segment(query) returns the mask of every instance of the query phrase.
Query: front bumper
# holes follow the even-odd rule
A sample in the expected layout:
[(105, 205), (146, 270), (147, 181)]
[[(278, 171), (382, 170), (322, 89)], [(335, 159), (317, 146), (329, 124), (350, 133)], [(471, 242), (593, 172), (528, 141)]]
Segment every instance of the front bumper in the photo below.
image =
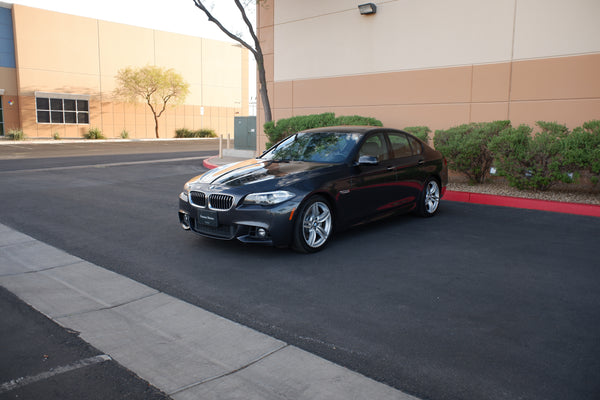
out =
[(274, 206), (248, 205), (235, 205), (230, 209), (225, 211), (215, 210), (210, 210), (210, 219), (206, 218), (206, 208), (195, 206), (179, 197), (179, 219), (182, 227), (203, 236), (223, 240), (230, 240), (237, 239), (245, 243), (256, 243), (277, 246), (288, 246), (293, 238), (294, 213), (300, 201), (295, 198)]

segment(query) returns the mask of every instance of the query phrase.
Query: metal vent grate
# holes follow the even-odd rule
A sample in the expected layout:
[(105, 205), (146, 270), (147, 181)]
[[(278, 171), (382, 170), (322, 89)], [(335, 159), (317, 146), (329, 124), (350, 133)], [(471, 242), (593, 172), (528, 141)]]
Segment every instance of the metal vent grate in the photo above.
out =
[(232, 239), (236, 236), (237, 226), (231, 225), (227, 225), (216, 227), (212, 227), (199, 224), (195, 224), (195, 231), (202, 234), (224, 239)]
[(191, 192), (190, 193), (190, 203), (197, 206), (204, 207), (206, 206), (206, 196), (204, 193), (200, 192), (193, 191)]
[(211, 194), (209, 197), (209, 202), (210, 208), (220, 210), (227, 210), (231, 208), (233, 204), (233, 196), (220, 194)]

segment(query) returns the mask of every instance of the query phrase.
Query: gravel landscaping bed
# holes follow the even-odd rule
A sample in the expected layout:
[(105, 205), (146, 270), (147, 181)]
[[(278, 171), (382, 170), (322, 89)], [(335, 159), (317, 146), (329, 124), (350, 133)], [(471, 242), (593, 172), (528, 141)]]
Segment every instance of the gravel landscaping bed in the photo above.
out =
[(546, 191), (519, 190), (510, 186), (505, 182), (501, 180), (497, 180), (491, 183), (472, 185), (464, 182), (450, 180), (446, 190), (497, 195), (544, 200), (577, 203), (600, 205), (600, 188), (591, 187), (590, 185), (573, 187), (568, 185), (561, 185)]

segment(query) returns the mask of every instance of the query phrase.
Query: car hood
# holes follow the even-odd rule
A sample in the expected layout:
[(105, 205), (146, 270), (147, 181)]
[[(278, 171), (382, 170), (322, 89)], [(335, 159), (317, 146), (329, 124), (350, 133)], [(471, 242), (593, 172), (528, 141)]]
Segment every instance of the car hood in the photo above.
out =
[(307, 173), (318, 171), (336, 164), (332, 164), (308, 162), (297, 161), (283, 162), (275, 162), (267, 160), (257, 159), (252, 159), (227, 165), (212, 170), (194, 179), (194, 183), (201, 183), (214, 185), (239, 186), (251, 184), (279, 178), (286, 181), (289, 184)]

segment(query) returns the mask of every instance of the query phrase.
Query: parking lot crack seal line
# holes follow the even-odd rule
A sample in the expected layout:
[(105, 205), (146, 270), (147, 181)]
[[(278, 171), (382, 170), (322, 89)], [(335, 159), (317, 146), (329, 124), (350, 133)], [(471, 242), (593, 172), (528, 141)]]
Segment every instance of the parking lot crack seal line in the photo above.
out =
[(280, 347), (273, 350), (260, 356), (254, 360), (250, 361), (249, 363), (231, 371), (193, 383), (180, 388), (168, 394), (170, 396), (180, 393), (187, 390), (201, 385), (207, 383), (229, 376), (246, 369), (251, 366), (286, 348), (291, 345), (286, 343)]

